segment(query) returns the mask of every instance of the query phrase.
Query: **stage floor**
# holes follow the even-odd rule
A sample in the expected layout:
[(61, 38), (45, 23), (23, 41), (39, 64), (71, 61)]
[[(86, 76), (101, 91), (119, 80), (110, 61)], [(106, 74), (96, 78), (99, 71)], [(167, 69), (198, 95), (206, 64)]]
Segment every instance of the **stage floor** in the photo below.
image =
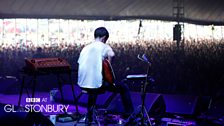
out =
[[(203, 117), (199, 119), (194, 118), (190, 120), (188, 120), (184, 118), (177, 119), (173, 119), (169, 117), (165, 117), (165, 116), (160, 119), (163, 120), (165, 122), (164, 125), (158, 125), (161, 126), (167, 126), (167, 123), (170, 123), (170, 125), (175, 126), (179, 125), (194, 126), (198, 126), (196, 125), (203, 126), (207, 126), (211, 125), (218, 126), (224, 126), (221, 124), (223, 124), (224, 116), (218, 119), (219, 123), (215, 124), (209, 120), (208, 121), (208, 117)], [(35, 102), (35, 104), (44, 105), (42, 106), (51, 105), (57, 106), (60, 105), (67, 105), (68, 107), (67, 112), (72, 115), (73, 115), (77, 112), (76, 107), (74, 104), (63, 104), (52, 101), (51, 102), (50, 93), (48, 92), (35, 92), (35, 98), (40, 98), (40, 102)], [(8, 104), (13, 105), (16, 107), (18, 107), (19, 94), (0, 94), (0, 104), (4, 105)], [(122, 116), (118, 115), (107, 114), (107, 118), (108, 117), (106, 121), (107, 126), (122, 126), (124, 122), (125, 122), (129, 119), (127, 118), (123, 118)], [(44, 111), (40, 113), (43, 115), (50, 120), (52, 119), (49, 119), (55, 115), (58, 116), (64, 113), (62, 112), (54, 112)], [(72, 126), (74, 125), (76, 121), (62, 122), (55, 121), (55, 126)], [(24, 92), (21, 99), (21, 106), (25, 107), (24, 106), (31, 103), (26, 101), (26, 98), (29, 98), (27, 94), (27, 93)], [(86, 107), (82, 106), (78, 106), (78, 112), (82, 115), (86, 113), (87, 112)], [(104, 116), (102, 113), (106, 112), (105, 111), (101, 109), (100, 111), (99, 109), (100, 115), (100, 119), (102, 122), (102, 126), (105, 121), (104, 119), (103, 121), (101, 120), (106, 118)], [(173, 114), (172, 117), (175, 117), (176, 114)], [(185, 124), (183, 124), (183, 120), (187, 120), (184, 122)], [(84, 124), (80, 125), (82, 124), (78, 125), (78, 126), (82, 126)], [(186, 125), (186, 122), (187, 123), (189, 124)], [(153, 126), (157, 126), (156, 124)], [(152, 118), (151, 118), (152, 120), (154, 119)], [(43, 101), (41, 100), (44, 99)], [(223, 120), (219, 120), (222, 119), (223, 119)]]

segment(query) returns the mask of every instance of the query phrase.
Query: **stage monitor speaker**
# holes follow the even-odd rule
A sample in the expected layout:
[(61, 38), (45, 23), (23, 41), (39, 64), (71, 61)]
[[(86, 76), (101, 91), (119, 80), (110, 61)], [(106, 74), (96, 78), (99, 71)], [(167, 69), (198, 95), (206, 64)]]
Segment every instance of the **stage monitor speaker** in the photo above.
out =
[(180, 24), (176, 24), (173, 28), (173, 40), (180, 41), (181, 39), (181, 25)]
[[(161, 94), (151, 93), (146, 93), (145, 104), (145, 106), (147, 110), (149, 115), (152, 116), (160, 116), (164, 114), (166, 109), (165, 103)], [(124, 107), (122, 103), (122, 101), (120, 95), (118, 94), (112, 101), (108, 107), (107, 108), (107, 109), (109, 113), (120, 114), (125, 114)], [(139, 92), (131, 92), (131, 98), (133, 103), (134, 111), (137, 111), (138, 108), (142, 103), (141, 97), (141, 93)]]
[[(0, 104), (0, 125), (3, 126), (54, 126), (52, 122), (46, 117), (39, 112), (5, 112), (4, 108), (5, 104)], [(15, 107), (15, 110), (19, 109)]]
[[(208, 112), (207, 112), (210, 117), (214, 117), (218, 118), (222, 117), (224, 120), (224, 96), (216, 96), (218, 97), (212, 98), (210, 100), (208, 106)], [(224, 121), (223, 122), (224, 124)]]
[(165, 101), (166, 107), (166, 112), (169, 113), (173, 113), (187, 115), (194, 115), (195, 113), (198, 100), (198, 96), (184, 95), (178, 95), (164, 94), (163, 96)]
[(12, 94), (19, 93), (19, 89), (20, 85), (19, 84), (18, 85), (19, 81), (16, 77), (12, 76), (1, 76), (0, 79), (1, 88), (0, 89), (0, 93), (7, 94)]

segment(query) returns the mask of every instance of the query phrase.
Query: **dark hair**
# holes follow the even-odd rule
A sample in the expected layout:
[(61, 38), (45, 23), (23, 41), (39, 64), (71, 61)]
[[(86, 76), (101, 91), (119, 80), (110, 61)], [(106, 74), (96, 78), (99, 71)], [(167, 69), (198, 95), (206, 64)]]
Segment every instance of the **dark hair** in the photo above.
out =
[(100, 37), (100, 38), (104, 36), (106, 36), (106, 41), (109, 37), (109, 33), (105, 27), (100, 27), (96, 29), (94, 33), (94, 36), (95, 38)]

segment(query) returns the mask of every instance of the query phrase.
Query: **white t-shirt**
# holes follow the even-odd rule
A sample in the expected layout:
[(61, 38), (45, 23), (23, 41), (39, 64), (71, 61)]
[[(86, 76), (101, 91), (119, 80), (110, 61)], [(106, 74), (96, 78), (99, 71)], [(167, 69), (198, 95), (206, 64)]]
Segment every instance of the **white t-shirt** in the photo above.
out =
[(78, 61), (79, 66), (78, 69), (78, 85), (83, 88), (97, 88), (101, 87), (103, 82), (102, 69), (102, 63), (103, 59), (109, 56), (109, 57), (113, 57), (115, 55), (111, 47), (108, 45), (102, 42), (98, 41), (95, 41), (83, 48), (80, 54)]

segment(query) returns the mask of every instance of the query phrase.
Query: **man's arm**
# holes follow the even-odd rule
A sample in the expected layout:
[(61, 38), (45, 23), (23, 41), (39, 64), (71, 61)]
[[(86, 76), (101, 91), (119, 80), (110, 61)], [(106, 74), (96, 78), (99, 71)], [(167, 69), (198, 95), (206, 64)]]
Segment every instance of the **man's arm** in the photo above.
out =
[(112, 62), (112, 61), (115, 56), (115, 54), (112, 49), (110, 50), (108, 50), (107, 55), (107, 57), (110, 63)]

